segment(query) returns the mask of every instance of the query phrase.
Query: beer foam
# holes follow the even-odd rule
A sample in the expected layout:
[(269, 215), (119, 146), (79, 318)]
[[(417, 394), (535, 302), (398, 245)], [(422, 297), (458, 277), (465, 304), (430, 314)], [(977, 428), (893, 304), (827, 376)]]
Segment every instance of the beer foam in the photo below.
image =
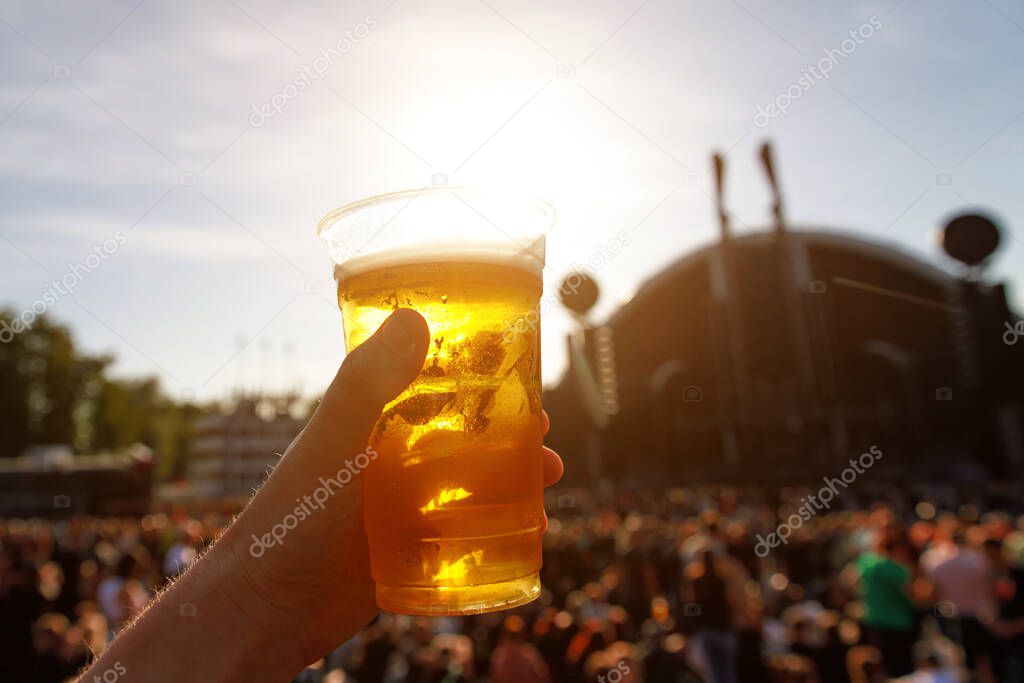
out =
[(335, 266), (333, 275), (337, 281), (370, 271), (416, 264), (463, 262), (494, 264), (516, 268), (540, 277), (544, 266), (545, 237), (541, 236), (525, 247), (510, 241), (504, 242), (436, 244), (382, 251), (353, 257)]

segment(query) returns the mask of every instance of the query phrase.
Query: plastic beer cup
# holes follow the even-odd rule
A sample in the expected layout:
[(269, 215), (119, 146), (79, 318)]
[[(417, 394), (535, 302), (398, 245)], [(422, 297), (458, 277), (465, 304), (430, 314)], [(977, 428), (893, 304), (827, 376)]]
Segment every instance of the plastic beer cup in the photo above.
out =
[(542, 438), (539, 307), (546, 232), (553, 225), (554, 211), (548, 204), (462, 188), (439, 187), (383, 195), (344, 206), (322, 219), (317, 233), (331, 250), (347, 352), (362, 343), (398, 308), (413, 308), (426, 319), (432, 339), (423, 367), (411, 386), (386, 406), (371, 435), (370, 445), (379, 456), (364, 472), (364, 511), (378, 606), (394, 612), (427, 615), (480, 613), (522, 605), (540, 595), (542, 513)]

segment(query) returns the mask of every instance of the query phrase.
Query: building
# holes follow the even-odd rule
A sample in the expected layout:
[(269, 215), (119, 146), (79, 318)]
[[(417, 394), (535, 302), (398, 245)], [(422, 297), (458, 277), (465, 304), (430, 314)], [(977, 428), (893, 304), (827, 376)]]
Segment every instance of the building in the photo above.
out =
[(876, 445), (885, 455), (884, 477), (912, 476), (919, 481), (979, 481), (1024, 473), (1024, 346), (1007, 343), (1005, 331), (1022, 328), (1007, 304), (1004, 286), (981, 281), (979, 259), (963, 278), (891, 246), (832, 230), (787, 228), (777, 204), (777, 224), (762, 232), (733, 237), (723, 219), (722, 240), (686, 255), (645, 282), (634, 297), (599, 325), (588, 321), (570, 343), (570, 367), (560, 384), (544, 396), (553, 426), (548, 440), (572, 462), (584, 464), (569, 475), (682, 483), (709, 481), (792, 481), (836, 474), (853, 457)]
[(303, 426), (303, 422), (292, 415), (295, 396), (276, 397), (250, 396), (239, 398), (228, 412), (204, 415), (198, 419), (191, 449), (192, 455), (189, 472), (193, 495), (199, 498), (220, 499), (248, 498), (261, 484)]
[(136, 444), (123, 453), (112, 454), (73, 455), (69, 446), (36, 446), (18, 458), (0, 460), (0, 517), (65, 517), (75, 514), (114, 515), (139, 515), (148, 511), (151, 503), (154, 474), (154, 453), (144, 445)]

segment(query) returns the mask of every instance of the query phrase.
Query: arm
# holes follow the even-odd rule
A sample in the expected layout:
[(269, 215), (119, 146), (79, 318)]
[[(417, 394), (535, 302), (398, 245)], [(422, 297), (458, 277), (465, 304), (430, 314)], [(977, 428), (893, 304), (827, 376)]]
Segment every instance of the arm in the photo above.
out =
[[(288, 449), (260, 491), (212, 548), (152, 603), (78, 679), (89, 683), (110, 670), (129, 681), (177, 683), (181, 681), (290, 681), (300, 670), (361, 630), (377, 613), (362, 514), (362, 480), (354, 474), (346, 485), (334, 485), (322, 505), (311, 496), (357, 456), (364, 453), (372, 429), (385, 404), (400, 393), (420, 372), (429, 342), (429, 332), (423, 318), (404, 308), (392, 315), (372, 337), (348, 355), (312, 419)], [(559, 479), (562, 465), (555, 454), (545, 448), (545, 481), (550, 485)]]
[(860, 582), (861, 576), (860, 571), (855, 562), (851, 562), (842, 570), (838, 578), (840, 584), (850, 590), (856, 591)]
[(83, 683), (112, 678), (109, 670), (127, 680), (176, 681), (288, 680), (305, 665), (292, 640), (271, 624), (272, 609), (246, 595), (245, 583), (239, 580), (238, 563), (232, 555), (231, 529), (205, 556), (167, 590), (158, 596), (135, 622), (125, 629), (79, 679)]

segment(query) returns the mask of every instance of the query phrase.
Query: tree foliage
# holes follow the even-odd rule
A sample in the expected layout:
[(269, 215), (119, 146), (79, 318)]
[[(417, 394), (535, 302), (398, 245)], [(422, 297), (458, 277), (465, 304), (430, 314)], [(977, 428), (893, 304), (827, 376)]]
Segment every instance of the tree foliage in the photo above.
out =
[[(15, 457), (31, 446), (41, 444), (69, 444), (78, 452), (120, 451), (135, 443), (145, 444), (157, 452), (159, 473), (165, 478), (182, 475), (193, 423), (200, 411), (196, 406), (178, 404), (165, 396), (156, 378), (120, 379), (111, 376), (112, 356), (91, 356), (76, 348), (69, 329), (42, 315), (31, 326), (0, 346), (0, 457)], [(0, 309), (0, 319), (12, 320), (12, 311)]]

